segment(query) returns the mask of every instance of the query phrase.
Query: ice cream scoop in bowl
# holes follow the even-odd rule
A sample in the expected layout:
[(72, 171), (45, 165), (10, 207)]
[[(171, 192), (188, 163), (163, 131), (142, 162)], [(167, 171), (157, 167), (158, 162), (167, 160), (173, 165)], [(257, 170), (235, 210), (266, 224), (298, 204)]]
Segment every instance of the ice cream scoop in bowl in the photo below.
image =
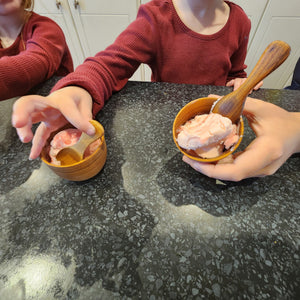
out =
[[(270, 73), (283, 63), (290, 53), (290, 46), (284, 42), (280, 41), (274, 41), (267, 47), (249, 76), (245, 81), (238, 89), (219, 99), (215, 98), (200, 98), (192, 101), (186, 105), (180, 110), (175, 119), (173, 125), (173, 138), (176, 145), (182, 153), (192, 159), (203, 162), (216, 162), (224, 158), (232, 153), (238, 148), (243, 136), (244, 124), (241, 116), (245, 101), (248, 95), (253, 88)], [(230, 119), (233, 125), (237, 126), (237, 133), (238, 137), (236, 142), (231, 146), (227, 148), (222, 146), (226, 140), (220, 139), (218, 144), (212, 135), (206, 138), (213, 141), (212, 145), (208, 145), (201, 136), (198, 140), (200, 147), (196, 149), (195, 142), (195, 135), (188, 136), (189, 140), (182, 143), (182, 138), (178, 136), (183, 130), (185, 124), (189, 127), (194, 127), (189, 124), (193, 118), (205, 114), (215, 114), (220, 115), (226, 119), (223, 123), (227, 124)], [(218, 150), (214, 156), (202, 156), (202, 144), (205, 146), (211, 146), (212, 150), (216, 145)], [(217, 130), (214, 124), (206, 130), (211, 134)], [(222, 123), (219, 128), (224, 127)]]
[[(63, 156), (64, 161), (60, 161), (60, 157), (56, 157), (56, 162), (54, 162), (50, 155), (51, 143), (53, 139), (58, 133), (68, 129), (73, 128), (70, 124), (64, 127), (53, 133), (49, 138), (41, 153), (41, 158), (44, 163), (48, 165), (51, 170), (61, 177), (73, 181), (81, 181), (89, 179), (93, 177), (100, 172), (104, 165), (106, 161), (107, 154), (107, 150), (106, 143), (104, 135), (104, 130), (102, 126), (99, 122), (94, 120), (90, 121), (94, 126), (96, 130), (96, 134), (92, 137), (88, 136), (86, 137), (82, 137), (81, 141), (85, 144), (78, 149), (83, 152), (83, 156), (80, 160), (80, 157), (74, 156), (73, 152), (71, 152), (70, 156), (67, 152), (67, 156)], [(84, 150), (94, 141), (95, 144), (96, 142), (96, 146), (92, 153)], [(65, 150), (58, 151), (58, 155), (60, 152)]]
[[(178, 140), (178, 135), (180, 134), (182, 126), (197, 116), (204, 116), (210, 114), (211, 109), (212, 105), (216, 102), (218, 98), (208, 97), (196, 99), (190, 102), (181, 109), (177, 115), (173, 123), (173, 139), (176, 145), (181, 152), (185, 155), (194, 160), (202, 162), (215, 162), (220, 160), (224, 158), (234, 152), (238, 147), (242, 139), (244, 131), (244, 122), (241, 116), (239, 123), (237, 127), (237, 141), (229, 149), (222, 151), (222, 154), (215, 157), (211, 157), (207, 158), (201, 156), (193, 149), (187, 149), (180, 146)], [(217, 145), (215, 143), (212, 148)]]

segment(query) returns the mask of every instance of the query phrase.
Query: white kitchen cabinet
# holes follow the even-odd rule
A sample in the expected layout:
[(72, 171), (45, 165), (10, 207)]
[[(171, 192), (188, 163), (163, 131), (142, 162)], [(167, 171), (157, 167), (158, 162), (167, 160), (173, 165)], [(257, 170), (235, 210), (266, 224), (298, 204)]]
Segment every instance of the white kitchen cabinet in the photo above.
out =
[[(95, 1), (89, 0), (79, 0), (81, 1), (68, 0), (72, 14), (82, 46), (85, 57), (93, 56), (98, 52), (105, 49), (108, 46), (113, 43), (116, 38), (131, 22), (135, 20), (139, 3), (137, 0), (99, 0)], [(143, 68), (140, 67), (131, 78), (131, 80), (143, 80)]]
[(284, 1), (278, 0), (269, 0), (264, 11), (251, 43), (247, 56), (248, 72), (252, 70), (261, 55), (268, 44), (275, 40), (281, 40), (287, 42), (291, 47), (291, 53), (287, 60), (276, 70), (265, 79), (263, 87), (268, 88), (282, 88), (290, 84), (294, 68), (297, 61), (300, 56), (300, 36), (299, 32), (300, 26), (300, 0), (288, 0)]
[(68, 1), (66, 0), (62, 0), (58, 1), (54, 0), (39, 0), (35, 2), (34, 11), (40, 14), (48, 17), (54, 20), (61, 28), (65, 34), (66, 40), (71, 52), (74, 64), (76, 66), (83, 62), (84, 58), (84, 55), (75, 25), (72, 17)]
[[(136, 17), (137, 11), (139, 4), (138, 0), (59, 0), (41, 0), (35, 2), (35, 11), (40, 14), (50, 17), (60, 25), (65, 34), (74, 62), (75, 67), (82, 63), (84, 59), (90, 56), (94, 56), (98, 52), (104, 49), (112, 43), (115, 39)], [(142, 80), (143, 69), (139, 68), (131, 79), (138, 80)]]
[(250, 1), (246, 0), (233, 0), (231, 1), (235, 3), (242, 7), (251, 21), (251, 30), (248, 44), (248, 48), (250, 48), (252, 43), (253, 38), (257, 29), (266, 6), (268, 2), (268, 0), (254, 0)]
[(234, 0), (231, 2), (234, 2), (241, 6), (247, 14), (251, 21), (251, 30), (248, 47), (248, 53), (246, 58), (247, 72), (249, 75), (266, 47), (274, 40), (281, 40), (287, 42), (291, 47), (291, 53), (287, 60), (277, 69), (264, 80), (263, 88), (282, 88), (290, 84), (295, 65), (300, 55), (300, 36), (297, 32), (300, 28), (300, 0), (288, 0), (284, 1), (276, 0)]
[(75, 22), (79, 37), (83, 44), (84, 53), (86, 57), (93, 56), (98, 52), (114, 42), (115, 38), (136, 18), (138, 3), (134, 0), (99, 0), (95, 1), (89, 0), (83, 0), (77, 1), (77, 5), (74, 5), (74, 0), (69, 0), (71, 12)]

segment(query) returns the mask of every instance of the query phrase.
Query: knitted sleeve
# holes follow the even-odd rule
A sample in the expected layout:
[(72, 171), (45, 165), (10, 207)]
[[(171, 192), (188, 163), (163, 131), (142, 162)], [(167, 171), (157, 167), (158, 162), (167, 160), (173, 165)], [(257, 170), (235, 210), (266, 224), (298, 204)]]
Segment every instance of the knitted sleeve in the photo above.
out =
[(54, 87), (52, 91), (68, 86), (73, 85), (81, 87), (87, 90), (91, 95), (94, 101), (93, 110), (94, 116), (103, 106), (105, 101), (111, 97), (112, 93), (121, 90), (129, 79), (137, 69), (141, 63), (149, 63), (155, 54), (157, 30), (155, 24), (155, 17), (152, 12), (148, 9), (147, 5), (141, 5), (139, 9), (137, 17), (117, 38), (114, 43), (102, 51), (98, 53), (93, 57), (87, 58), (83, 64), (77, 67), (75, 71), (58, 82)]
[[(12, 46), (1, 50), (0, 67), (0, 98), (1, 100), (26, 94), (30, 89), (54, 75), (59, 70), (65, 55), (69, 52), (63, 32), (55, 22), (45, 17), (44, 18), (34, 13), (24, 26), (20, 35)], [(73, 70), (73, 62), (69, 53), (65, 66), (65, 71), (69, 72)]]
[(228, 81), (235, 78), (243, 78), (247, 77), (247, 73), (244, 71), (247, 67), (244, 62), (246, 58), (248, 42), (251, 28), (251, 21), (240, 7), (233, 3), (231, 5), (235, 7), (234, 23), (231, 29), (232, 36), (236, 35), (238, 38), (239, 44), (236, 51), (232, 55), (230, 59), (231, 61), (231, 69), (229, 72), (227, 80)]

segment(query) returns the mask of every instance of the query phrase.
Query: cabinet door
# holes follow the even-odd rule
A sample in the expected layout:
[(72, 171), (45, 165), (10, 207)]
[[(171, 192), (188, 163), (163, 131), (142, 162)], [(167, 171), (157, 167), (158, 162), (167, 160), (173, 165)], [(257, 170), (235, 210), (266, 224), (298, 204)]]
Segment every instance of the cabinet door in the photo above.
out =
[(38, 14), (46, 16), (52, 19), (60, 26), (63, 31), (73, 59), (74, 67), (78, 65), (83, 62), (84, 58), (83, 50), (82, 50), (80, 41), (79, 40), (70, 11), (69, 6), (67, 0), (62, 0), (58, 1), (54, 0), (38, 0), (40, 1), (35, 1), (35, 5), (34, 10)]
[(267, 5), (259, 25), (257, 29), (250, 48), (248, 52), (248, 69), (252, 70), (261, 55), (268, 44), (275, 40), (282, 40), (288, 43), (291, 47), (291, 53), (287, 60), (276, 70), (265, 79), (263, 88), (282, 88), (290, 84), (290, 82), (295, 65), (300, 55), (300, 36), (299, 32), (300, 26), (300, 19), (299, 15), (300, 9), (300, 0), (288, 0), (284, 1), (278, 0), (270, 0)]
[(68, 0), (70, 7), (79, 36), (79, 37), (83, 44), (84, 53), (86, 57), (93, 56), (98, 52), (105, 49), (108, 45), (112, 44), (116, 37), (135, 19), (137, 11), (137, 0), (99, 0), (95, 1), (89, 0)]
[(239, 5), (245, 12), (251, 21), (251, 30), (249, 39), (248, 48), (250, 48), (253, 38), (265, 9), (266, 6), (268, 2), (268, 0), (250, 0), (252, 1), (244, 0), (233, 0), (230, 2), (233, 2)]
[[(76, 1), (72, 0), (68, 0), (74, 21), (75, 22), (78, 34), (81, 41), (85, 57), (93, 56), (98, 52), (105, 49), (108, 46), (113, 43), (116, 38), (136, 17), (138, 4), (138, 0), (99, 0), (95, 1), (89, 0), (80, 0)], [(140, 80), (142, 79), (142, 75), (141, 68), (138, 70), (131, 79)]]

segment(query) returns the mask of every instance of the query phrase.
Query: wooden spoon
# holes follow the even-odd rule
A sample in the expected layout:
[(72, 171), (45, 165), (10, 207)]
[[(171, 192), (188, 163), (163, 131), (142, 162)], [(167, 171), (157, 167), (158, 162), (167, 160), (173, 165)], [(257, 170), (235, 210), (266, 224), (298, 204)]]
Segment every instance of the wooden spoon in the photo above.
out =
[(289, 55), (290, 51), (290, 46), (286, 43), (282, 41), (274, 41), (269, 44), (261, 56), (259, 60), (252, 71), (249, 76), (241, 86), (236, 90), (228, 94), (216, 101), (212, 107), (211, 112), (220, 114), (224, 116), (230, 118), (234, 125), (239, 122), (246, 98), (256, 85), (268, 75), (283, 63)]
[(72, 146), (64, 148), (59, 151), (56, 156), (56, 159), (60, 161), (62, 166), (63, 165), (70, 165), (78, 162), (82, 160), (83, 158), (84, 153), (87, 147), (93, 142), (103, 136), (104, 132), (104, 129), (101, 124), (94, 120), (91, 120), (90, 123), (95, 127), (96, 131), (94, 135), (92, 136), (87, 135), (83, 132), (79, 139), (77, 143)]

